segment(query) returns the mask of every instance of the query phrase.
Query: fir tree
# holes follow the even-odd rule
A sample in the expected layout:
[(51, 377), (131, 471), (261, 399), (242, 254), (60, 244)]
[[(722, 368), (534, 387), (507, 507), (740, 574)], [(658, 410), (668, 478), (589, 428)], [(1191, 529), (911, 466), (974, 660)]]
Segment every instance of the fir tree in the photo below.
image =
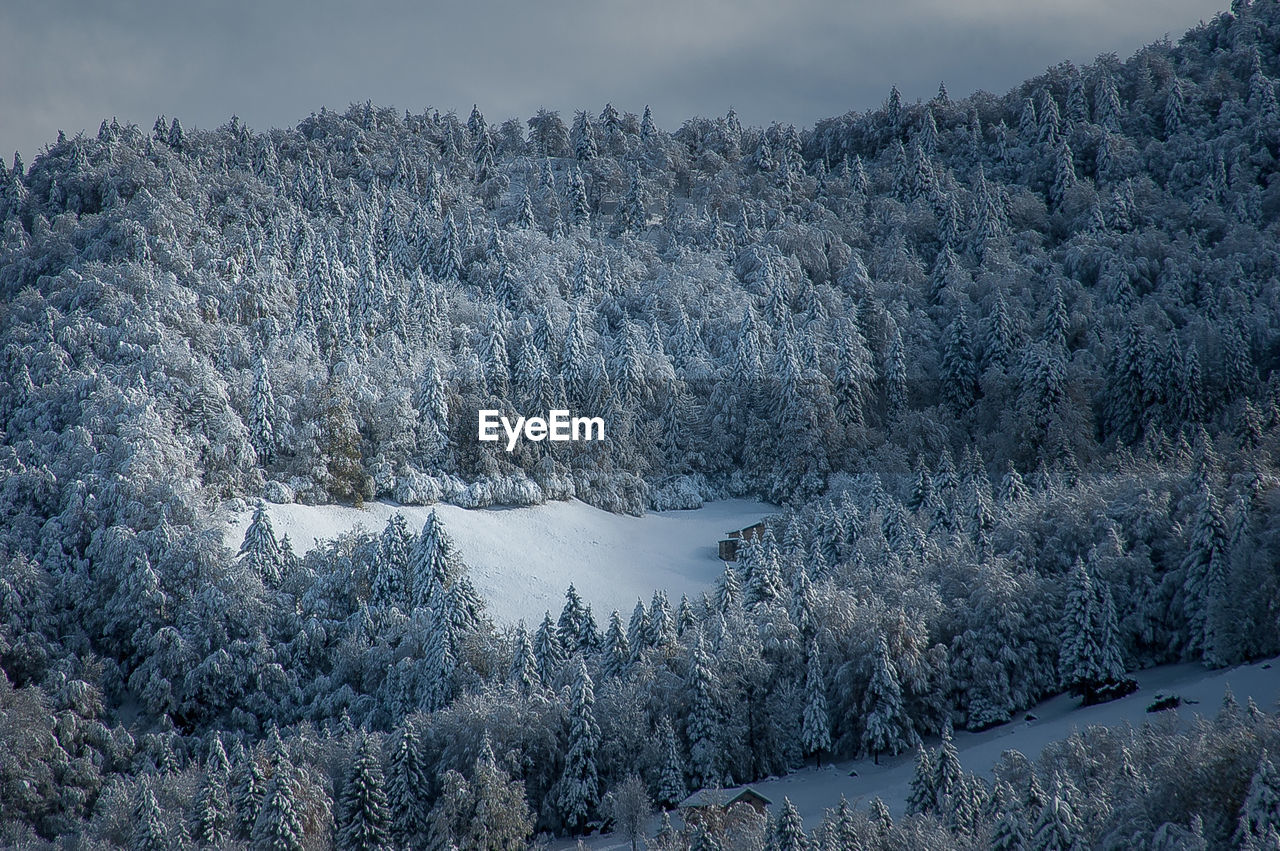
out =
[(1215, 628), (1221, 621), (1211, 615), (1222, 603), (1225, 592), (1226, 574), (1228, 567), (1228, 538), (1225, 524), (1213, 493), (1207, 481), (1202, 478), (1199, 497), (1200, 503), (1188, 551), (1182, 566), (1185, 579), (1183, 584), (1184, 608), (1188, 626), (1189, 650), (1202, 652), (1205, 663), (1214, 666), (1225, 664), (1223, 640)]
[(390, 819), (387, 799), (384, 788), (384, 776), (373, 738), (367, 734), (362, 734), (341, 791), (335, 829), (335, 846), (340, 849), (351, 849), (355, 851), (377, 851), (390, 848)]
[(657, 735), (660, 745), (662, 760), (658, 782), (658, 802), (665, 809), (670, 809), (682, 802), (687, 794), (688, 788), (686, 783), (684, 762), (679, 751), (674, 729), (669, 718), (664, 715), (659, 723)]
[(773, 847), (779, 851), (807, 851), (809, 844), (799, 812), (789, 798), (784, 797), (783, 804), (775, 827), (773, 839)]
[(624, 674), (631, 662), (632, 653), (619, 613), (615, 610), (610, 615), (609, 626), (605, 636), (604, 645), (604, 657), (602, 663), (603, 674), (608, 678), (617, 678)]
[(936, 807), (937, 795), (934, 783), (934, 775), (932, 761), (922, 743), (918, 743), (914, 772), (906, 805), (906, 813), (910, 815), (928, 813), (932, 812)]
[(1046, 803), (1032, 830), (1031, 848), (1037, 851), (1072, 851), (1077, 848), (1077, 828), (1075, 815), (1071, 807), (1061, 795), (1059, 791), (1055, 791)]
[(830, 748), (831, 743), (825, 686), (820, 657), (816, 640), (811, 639), (808, 648), (808, 658), (805, 685), (805, 705), (802, 724), (802, 742), (806, 753), (815, 754), (820, 767), (822, 752)]
[(245, 565), (257, 575), (270, 587), (278, 586), (283, 574), (283, 561), (277, 540), (274, 535), (271, 522), (264, 506), (260, 504), (256, 509), (241, 546), (239, 553)]
[(1235, 840), (1242, 843), (1250, 841), (1263, 842), (1271, 831), (1280, 831), (1280, 776), (1265, 749), (1251, 780), (1247, 794), (1241, 807)]
[(218, 845), (229, 838), (232, 825), (232, 814), (227, 787), (230, 777), (230, 766), (219, 735), (215, 735), (205, 767), (200, 789), (197, 794), (191, 825), (191, 836), (196, 842), (207, 845)]
[(871, 676), (864, 701), (864, 724), (862, 736), (863, 749), (873, 754), (876, 764), (881, 751), (896, 755), (917, 740), (911, 721), (903, 704), (897, 670), (889, 657), (888, 648), (884, 637), (880, 636), (873, 654)]
[(1068, 579), (1069, 587), (1061, 623), (1061, 643), (1059, 667), (1064, 687), (1092, 702), (1098, 699), (1104, 686), (1118, 682), (1124, 675), (1116, 632), (1114, 607), (1108, 589), (1096, 582), (1084, 561), (1078, 558)]
[(300, 851), (304, 846), (303, 827), (299, 811), (298, 790), (294, 775), (295, 770), (281, 746), (277, 735), (270, 755), (271, 773), (264, 792), (261, 807), (252, 829), (251, 838), (253, 847), (262, 851)]
[(690, 768), (696, 787), (708, 787), (718, 784), (720, 780), (720, 710), (717, 699), (718, 681), (710, 659), (707, 654), (703, 637), (699, 634), (693, 646), (688, 668), (687, 685), (690, 703), (686, 716), (686, 737), (690, 744)]
[(146, 775), (139, 781), (132, 816), (134, 826), (129, 851), (164, 851), (169, 847), (168, 838), (161, 811), (151, 787), (150, 779)]
[(281, 415), (278, 409), (264, 359), (259, 365), (253, 388), (250, 411), (247, 425), (251, 442), (261, 464), (268, 465), (274, 461), (281, 447), (280, 423)]
[(240, 760), (233, 795), (236, 831), (238, 836), (243, 839), (249, 838), (262, 806), (265, 792), (265, 779), (252, 752), (243, 752)]
[(963, 770), (959, 760), (958, 752), (954, 744), (952, 727), (948, 718), (942, 731), (940, 744), (932, 762), (933, 771), (932, 784), (934, 796), (934, 806), (937, 812), (948, 813), (953, 809), (953, 800), (959, 793), (964, 782)]
[(590, 818), (595, 814), (600, 800), (599, 782), (596, 759), (600, 744), (600, 732), (594, 717), (594, 701), (593, 684), (583, 661), (579, 658), (579, 665), (570, 703), (568, 737), (564, 768), (560, 778), (558, 798), (559, 810), (566, 825), (572, 832), (581, 832)]
[(428, 827), (427, 817), (428, 801), (426, 794), (431, 782), (430, 771), (424, 757), (416, 721), (407, 717), (391, 738), (386, 781), (388, 825), (389, 836), (401, 847), (415, 847), (424, 841)]

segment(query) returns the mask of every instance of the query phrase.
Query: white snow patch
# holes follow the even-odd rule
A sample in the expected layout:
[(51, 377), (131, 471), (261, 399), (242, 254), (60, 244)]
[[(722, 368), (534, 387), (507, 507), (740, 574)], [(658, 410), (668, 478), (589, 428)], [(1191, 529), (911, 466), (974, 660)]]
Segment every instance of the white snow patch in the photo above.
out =
[[(638, 598), (647, 602), (657, 588), (666, 591), (675, 606), (683, 593), (693, 598), (713, 585), (723, 570), (716, 546), (727, 531), (746, 527), (777, 511), (775, 506), (747, 500), (713, 501), (696, 510), (653, 512), (642, 517), (615, 515), (576, 500), (517, 508), (463, 509), (453, 505), (403, 506), (381, 502), (367, 503), (363, 509), (337, 505), (267, 504), (266, 509), (277, 537), (287, 534), (298, 555), (359, 525), (377, 534), (393, 514), (402, 512), (414, 533), (420, 531), (431, 511), (436, 509), (470, 569), (468, 574), (496, 621), (510, 623), (523, 618), (532, 628), (548, 610), (555, 617), (563, 605), (565, 591), (571, 582), (591, 609), (602, 630), (612, 609), (620, 610), (626, 621)], [(226, 530), (226, 545), (237, 551), (253, 512), (233, 513)]]

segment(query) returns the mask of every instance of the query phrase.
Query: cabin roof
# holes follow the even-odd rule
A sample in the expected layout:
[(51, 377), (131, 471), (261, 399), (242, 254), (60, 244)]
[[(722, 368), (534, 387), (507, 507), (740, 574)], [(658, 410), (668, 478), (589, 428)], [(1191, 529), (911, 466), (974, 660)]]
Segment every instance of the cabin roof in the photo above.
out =
[(744, 802), (757, 801), (767, 806), (774, 802), (748, 786), (737, 789), (702, 789), (690, 795), (680, 804), (680, 808), (700, 808), (712, 806), (718, 806), (727, 808), (738, 802)]

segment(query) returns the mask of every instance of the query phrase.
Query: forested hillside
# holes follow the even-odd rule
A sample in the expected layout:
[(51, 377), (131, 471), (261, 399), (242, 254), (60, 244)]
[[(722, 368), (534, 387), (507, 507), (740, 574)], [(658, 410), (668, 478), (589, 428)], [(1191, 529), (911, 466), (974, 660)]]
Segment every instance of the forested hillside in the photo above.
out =
[[(1038, 766), (1011, 758), (995, 784), (963, 773), (947, 753), (951, 726), (982, 729), (1066, 688), (1093, 702), (1125, 692), (1127, 671), (1177, 660), (1223, 666), (1280, 653), (1280, 106), (1280, 2), (1257, 0), (1130, 58), (1058, 65), (1007, 94), (905, 103), (894, 89), (880, 107), (799, 127), (743, 127), (733, 113), (660, 130), (658, 117), (605, 109), (506, 121), (360, 105), (314, 113), (293, 128), (188, 130), (164, 117), (150, 131), (106, 119), (95, 137), (62, 138), (0, 175), (0, 844), (36, 847), (69, 836), (70, 847), (515, 848), (538, 833), (581, 834), (650, 802), (671, 806), (699, 787), (739, 784), (830, 756), (900, 754), (939, 734), (910, 814), (837, 813), (813, 840), (825, 848), (1273, 847), (1280, 839), (1277, 716), (1231, 706), (1212, 724), (1080, 737)], [(518, 505), (575, 497), (619, 513), (683, 507), (730, 495), (766, 498), (784, 511), (702, 599), (671, 600), (660, 590), (629, 613), (592, 613), (570, 588), (563, 611), (539, 625), (495, 627), (441, 521), (348, 535), (299, 558), (260, 511), (238, 554), (222, 546), (221, 512), (258, 501)], [(557, 408), (606, 420), (604, 443), (479, 443), (477, 409), (529, 415)], [(774, 826), (664, 834), (660, 848), (803, 847), (797, 819), (781, 805)]]

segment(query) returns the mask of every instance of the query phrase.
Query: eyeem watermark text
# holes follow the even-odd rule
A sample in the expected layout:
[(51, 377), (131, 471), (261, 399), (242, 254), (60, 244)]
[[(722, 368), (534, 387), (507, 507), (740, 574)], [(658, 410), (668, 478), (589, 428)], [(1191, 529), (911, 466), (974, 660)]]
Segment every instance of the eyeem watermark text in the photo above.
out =
[(535, 442), (546, 440), (558, 442), (573, 441), (602, 441), (605, 437), (604, 420), (600, 417), (574, 417), (566, 410), (551, 410), (546, 417), (518, 417), (514, 424), (498, 410), (483, 409), (478, 411), (478, 440), (485, 442), (495, 442), (500, 440), (500, 431), (506, 435), (508, 452), (513, 451), (521, 438)]

